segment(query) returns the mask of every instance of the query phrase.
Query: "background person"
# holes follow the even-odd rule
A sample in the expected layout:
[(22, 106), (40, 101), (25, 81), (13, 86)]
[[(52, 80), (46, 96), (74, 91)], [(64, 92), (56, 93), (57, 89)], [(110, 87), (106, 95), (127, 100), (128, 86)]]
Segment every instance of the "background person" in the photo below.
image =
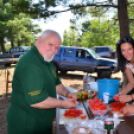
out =
[[(123, 72), (126, 76), (125, 80), (127, 77), (127, 82), (122, 84), (124, 84), (123, 90), (118, 93), (120, 102), (133, 102), (134, 94), (134, 42), (133, 38), (129, 37), (126, 37), (120, 40), (119, 41), (117, 45), (117, 51), (118, 61), (119, 69), (123, 71)], [(130, 104), (132, 105), (129, 105), (125, 107), (124, 106), (123, 112), (126, 116), (127, 115), (134, 113), (134, 104)]]
[(133, 94), (134, 92), (134, 76), (133, 78), (134, 70), (134, 40), (130, 37), (126, 37), (120, 40), (119, 41), (117, 45), (117, 51), (118, 61), (118, 65), (120, 70), (125, 71), (126, 77), (127, 75), (128, 83), (125, 88), (124, 90), (123, 88), (123, 90), (119, 92), (119, 95)]
[[(51, 30), (47, 30), (43, 32), (43, 33), (38, 39), (35, 46), (32, 47), (25, 55), (21, 57), (18, 63), (17, 63), (13, 78), (12, 86), (13, 90), (11, 96), (11, 103), (8, 109), (7, 114), (7, 126), (8, 134), (51, 134), (52, 132), (52, 122), (56, 113), (56, 111), (55, 113), (57, 107), (64, 108), (72, 108), (76, 106), (76, 104), (72, 103), (72, 99), (73, 99), (75, 100), (77, 99), (76, 94), (69, 92), (63, 85), (60, 80), (55, 71), (55, 68), (52, 62), (51, 62), (53, 58), (56, 54), (60, 45), (61, 41), (61, 38), (57, 32)], [(66, 97), (71, 97), (73, 98), (71, 99), (64, 100), (66, 101), (56, 99), (56, 93), (60, 95), (62, 95)]]

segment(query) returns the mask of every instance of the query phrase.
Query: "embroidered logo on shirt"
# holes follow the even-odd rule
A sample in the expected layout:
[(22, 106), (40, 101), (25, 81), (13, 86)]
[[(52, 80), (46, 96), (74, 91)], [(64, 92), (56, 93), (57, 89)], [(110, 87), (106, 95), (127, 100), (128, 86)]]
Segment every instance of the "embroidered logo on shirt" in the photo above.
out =
[(34, 96), (40, 94), (41, 90), (37, 90), (35, 91), (29, 92), (28, 94), (32, 96)]
[(55, 77), (56, 77), (56, 73), (54, 69), (52, 69), (52, 73), (54, 76)]

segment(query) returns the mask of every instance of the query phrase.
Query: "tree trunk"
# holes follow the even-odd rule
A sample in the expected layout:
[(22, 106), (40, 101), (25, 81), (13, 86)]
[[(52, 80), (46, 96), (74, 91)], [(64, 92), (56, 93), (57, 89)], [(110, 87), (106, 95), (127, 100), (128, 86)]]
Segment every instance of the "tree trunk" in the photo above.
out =
[(1, 50), (4, 54), (6, 52), (4, 44), (4, 37), (0, 37), (0, 44)]
[(18, 39), (18, 47), (20, 47), (20, 41)]
[(122, 38), (126, 36), (129, 36), (130, 35), (129, 28), (128, 11), (127, 13), (127, 4), (126, 0), (118, 0), (118, 15), (120, 30), (120, 38)]
[(15, 42), (11, 41), (11, 46), (14, 47), (14, 43)]

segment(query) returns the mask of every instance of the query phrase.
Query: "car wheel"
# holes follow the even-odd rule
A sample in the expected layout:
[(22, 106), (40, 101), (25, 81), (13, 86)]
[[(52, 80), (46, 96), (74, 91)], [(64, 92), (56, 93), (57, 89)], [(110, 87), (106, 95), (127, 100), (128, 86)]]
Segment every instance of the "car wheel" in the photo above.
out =
[(99, 78), (110, 78), (112, 73), (111, 71), (103, 70), (99, 70), (97, 71), (98, 77)]
[(61, 70), (62, 75), (63, 74), (66, 74), (68, 72), (65, 70)]
[(12, 64), (10, 63), (6, 63), (5, 66), (10, 66)]

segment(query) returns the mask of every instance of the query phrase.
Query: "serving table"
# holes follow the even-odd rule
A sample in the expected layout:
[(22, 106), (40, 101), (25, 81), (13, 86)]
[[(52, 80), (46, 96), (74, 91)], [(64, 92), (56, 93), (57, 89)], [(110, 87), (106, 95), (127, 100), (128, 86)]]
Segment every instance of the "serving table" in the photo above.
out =
[[(127, 117), (123, 117), (121, 118), (125, 121), (121, 122), (120, 123), (117, 127), (114, 133), (115, 134), (134, 134), (134, 115), (132, 115)], [(61, 108), (57, 108), (56, 111), (56, 134), (68, 134), (67, 130), (65, 129), (64, 125), (60, 125), (59, 123), (60, 119), (59, 121), (60, 112)], [(88, 103), (85, 99), (85, 101), (81, 100), (80, 99), (79, 104), (76, 108), (76, 109), (79, 108), (84, 108), (87, 114), (89, 120), (92, 119), (94, 119), (94, 116), (91, 111), (88, 105)], [(108, 114), (110, 114), (109, 112)]]

